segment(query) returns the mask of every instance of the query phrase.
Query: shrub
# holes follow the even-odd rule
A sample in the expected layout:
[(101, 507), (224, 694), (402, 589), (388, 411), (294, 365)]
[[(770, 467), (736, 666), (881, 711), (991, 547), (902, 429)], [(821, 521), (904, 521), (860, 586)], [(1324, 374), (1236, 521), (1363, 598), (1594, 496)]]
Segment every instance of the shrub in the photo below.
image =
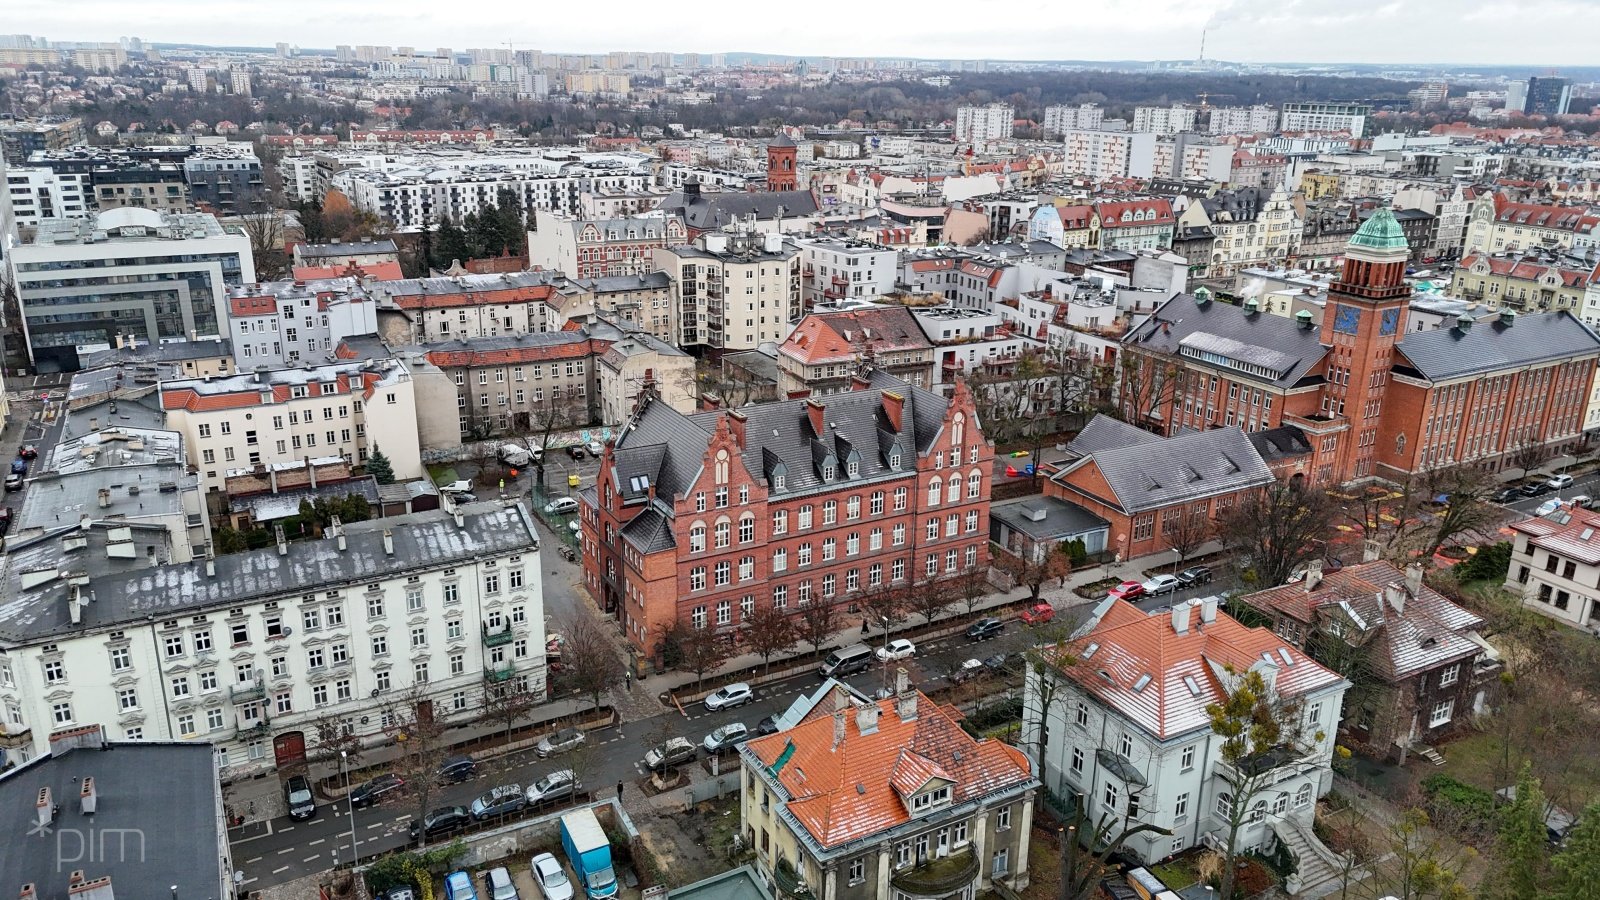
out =
[(1498, 583), (1504, 580), (1509, 568), (1512, 552), (1511, 543), (1502, 541), (1491, 545), (1480, 547), (1477, 553), (1454, 567), (1456, 578), (1463, 584), (1476, 581), (1490, 581)]
[(1421, 789), (1433, 804), (1448, 806), (1459, 813), (1467, 820), (1464, 824), (1487, 826), (1493, 823), (1496, 805), (1494, 796), (1489, 791), (1464, 783), (1453, 777), (1441, 773), (1428, 776), (1421, 781)]

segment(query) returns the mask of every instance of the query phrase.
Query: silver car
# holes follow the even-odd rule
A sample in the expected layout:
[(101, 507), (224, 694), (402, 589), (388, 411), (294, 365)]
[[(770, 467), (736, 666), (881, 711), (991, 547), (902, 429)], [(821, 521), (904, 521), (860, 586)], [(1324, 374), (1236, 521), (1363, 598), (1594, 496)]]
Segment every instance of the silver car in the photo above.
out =
[(545, 899), (546, 900), (574, 900), (574, 889), (559, 861), (550, 853), (544, 853), (532, 858), (530, 862), (530, 870)]
[(505, 867), (497, 867), (489, 871), (485, 877), (485, 882), (488, 900), (520, 900), (519, 895), (508, 871)]
[(535, 750), (541, 758), (547, 758), (552, 755), (566, 752), (574, 749), (584, 744), (586, 739), (585, 732), (573, 727), (566, 727), (558, 730), (540, 740)]

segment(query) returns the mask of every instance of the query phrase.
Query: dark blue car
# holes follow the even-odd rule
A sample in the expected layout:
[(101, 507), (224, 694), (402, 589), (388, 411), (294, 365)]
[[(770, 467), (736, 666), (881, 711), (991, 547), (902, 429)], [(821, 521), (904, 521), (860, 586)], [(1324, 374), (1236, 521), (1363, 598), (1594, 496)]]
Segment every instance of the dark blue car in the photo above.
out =
[(26, 474), (28, 467), (28, 461), (18, 456), (11, 464), (11, 474)]

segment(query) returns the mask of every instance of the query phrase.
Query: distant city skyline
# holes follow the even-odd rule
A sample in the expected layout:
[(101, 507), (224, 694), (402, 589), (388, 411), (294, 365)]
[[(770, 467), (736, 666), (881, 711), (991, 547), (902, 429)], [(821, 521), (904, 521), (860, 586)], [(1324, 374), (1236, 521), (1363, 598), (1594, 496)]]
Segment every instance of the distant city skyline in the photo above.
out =
[(5, 30), (63, 41), (111, 41), (134, 35), (151, 42), (270, 47), (279, 42), (318, 48), (362, 44), (457, 49), (506, 46), (562, 53), (602, 53), (613, 50), (705, 53), (752, 52), (803, 57), (911, 57), (929, 59), (1060, 60), (1145, 60), (1197, 58), (1204, 31), (1206, 58), (1251, 63), (1445, 64), (1542, 67), (1592, 64), (1593, 52), (1583, 26), (1597, 11), (1591, 0), (1527, 0), (1513, 7), (1494, 0), (1413, 0), (1212, 0), (1195, 4), (1171, 0), (1139, 0), (1078, 8), (942, 3), (917, 5), (914, 20), (906, 7), (812, 0), (786, 18), (780, 8), (714, 0), (696, 6), (685, 30), (663, 28), (659, 17), (673, 8), (635, 0), (607, 3), (603, 20), (583, 3), (539, 7), (536, 23), (523, 3), (483, 2), (445, 6), (416, 0), (248, 3), (231, 0), (202, 4), (191, 0), (71, 0), (12, 0)]

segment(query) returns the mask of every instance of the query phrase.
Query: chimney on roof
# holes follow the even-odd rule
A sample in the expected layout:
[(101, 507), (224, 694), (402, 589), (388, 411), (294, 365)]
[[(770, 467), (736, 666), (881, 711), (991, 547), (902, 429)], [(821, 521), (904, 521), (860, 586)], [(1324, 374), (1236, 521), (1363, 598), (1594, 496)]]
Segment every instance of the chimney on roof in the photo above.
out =
[(80, 586), (72, 583), (69, 587), (68, 606), (70, 623), (74, 626), (82, 625), (82, 610), (84, 602)]
[(103, 509), (109, 507), (111, 498), (111, 492), (109, 488), (102, 487), (97, 491), (98, 506)]
[(879, 706), (875, 702), (864, 705), (857, 710), (857, 718), (858, 732), (862, 735), (868, 735), (876, 732), (879, 715)]
[(111, 876), (103, 876), (92, 881), (85, 881), (82, 877), (81, 872), (77, 872), (76, 884), (69, 885), (69, 900), (114, 900)]
[(95, 815), (97, 804), (97, 794), (94, 777), (86, 776), (81, 780), (80, 793), (80, 807), (83, 815)]
[(1414, 562), (1405, 567), (1405, 587), (1408, 594), (1413, 598), (1418, 597), (1423, 586), (1423, 568), (1419, 563)]
[(1173, 631), (1178, 634), (1186, 634), (1189, 630), (1191, 607), (1187, 601), (1174, 603), (1170, 609), (1171, 623)]
[(32, 882), (23, 884), (18, 895), (19, 900), (37, 900), (36, 886)]
[(318, 488), (316, 468), (313, 464), (311, 459), (308, 455), (305, 459), (309, 481), (309, 485), (312, 490), (316, 490)]
[(1386, 585), (1383, 590), (1384, 598), (1388, 605), (1393, 608), (1397, 615), (1404, 615), (1406, 593), (1401, 587), (1394, 585)]
[(328, 530), (335, 537), (338, 550), (342, 552), (347, 549), (347, 541), (346, 536), (342, 528), (342, 522), (339, 516), (334, 516), (330, 518)]
[(714, 411), (722, 408), (722, 400), (719, 394), (712, 392), (703, 392), (700, 397), (700, 411)]
[(207, 577), (215, 577), (216, 573), (215, 552), (212, 543), (208, 541), (205, 545), (205, 570)]
[(846, 732), (846, 719), (847, 713), (845, 708), (835, 709), (833, 716), (833, 740), (832, 749), (837, 751), (844, 741)]
[(458, 528), (465, 528), (465, 522), (464, 513), (460, 508), (459, 502), (453, 507), (453, 515), (455, 523)]
[(1218, 605), (1218, 596), (1212, 595), (1199, 600), (1201, 619), (1202, 624), (1213, 624), (1216, 620)]
[(1381, 548), (1379, 543), (1375, 540), (1368, 539), (1363, 543), (1363, 562), (1366, 563), (1374, 562), (1381, 558)]
[(900, 433), (903, 429), (904, 397), (895, 391), (883, 390), (882, 395), (882, 406), (888, 420), (891, 429), (896, 433)]
[(288, 547), (285, 533), (282, 525), (278, 524), (274, 526), (274, 530), (279, 556), (286, 556), (288, 552)]
[(739, 449), (743, 451), (746, 447), (746, 434), (747, 416), (737, 411), (730, 411), (727, 416), (731, 433)]
[(52, 824), (55, 811), (51, 789), (48, 785), (40, 788), (36, 801), (36, 818), (38, 826), (42, 829), (46, 828)]
[(820, 401), (809, 397), (805, 402), (806, 413), (814, 436), (821, 437), (825, 435), (825, 407)]
[(382, 536), (385, 556), (394, 556), (394, 546), (392, 529), (385, 528)]
[(1315, 591), (1322, 581), (1323, 573), (1323, 561), (1319, 559), (1308, 562), (1304, 582), (1305, 590), (1309, 593)]
[(914, 721), (917, 717), (917, 691), (910, 687), (908, 674), (903, 666), (896, 670), (896, 685), (897, 689), (896, 702), (897, 714), (902, 721)]

